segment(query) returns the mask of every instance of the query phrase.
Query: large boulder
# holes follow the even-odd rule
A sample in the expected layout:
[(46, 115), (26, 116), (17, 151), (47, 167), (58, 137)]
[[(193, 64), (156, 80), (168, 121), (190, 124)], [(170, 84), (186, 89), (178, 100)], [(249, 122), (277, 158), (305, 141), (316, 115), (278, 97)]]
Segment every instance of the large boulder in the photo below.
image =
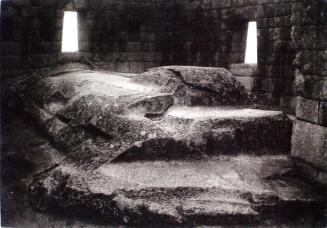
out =
[[(112, 161), (170, 159), (193, 157), (198, 157), (223, 153), (232, 154), (243, 152), (252, 152), (256, 153), (263, 150), (270, 150), (284, 153), (289, 150), (291, 123), (282, 113), (232, 107), (226, 108), (216, 107), (223, 104), (233, 105), (240, 104), (244, 106), (250, 101), (243, 87), (233, 79), (227, 70), (220, 68), (210, 68), (173, 66), (169, 67), (156, 68), (132, 78), (110, 73), (89, 71), (75, 72), (35, 80), (27, 86), (23, 95), (19, 94), (21, 101), (19, 106), (32, 117), (51, 139), (55, 146), (64, 152), (69, 160), (78, 165), (97, 165)], [(210, 108), (206, 108), (202, 106), (217, 106)]]
[(29, 187), (29, 196), (30, 204), (36, 209), (43, 212), (55, 212), (92, 218), (112, 224), (145, 225), (220, 225), (266, 223), (271, 225), (273, 221), (278, 222), (301, 219), (310, 211), (317, 219), (323, 215), (326, 201), (323, 193), (317, 193), (312, 187), (297, 179), (291, 171), (291, 163), (286, 156), (273, 156), (253, 157), (243, 156), (214, 159), (208, 159), (188, 161), (165, 161), (123, 163), (114, 163), (106, 164), (93, 171), (83, 171), (64, 164), (54, 168), (38, 176)]
[(163, 91), (173, 92), (178, 103), (186, 105), (208, 105), (212, 106), (219, 105), (251, 105), (251, 100), (245, 89), (233, 76), (229, 71), (223, 68), (204, 67), (186, 66), (166, 66), (164, 67), (153, 68), (133, 78), (135, 82), (150, 84), (162, 87)]

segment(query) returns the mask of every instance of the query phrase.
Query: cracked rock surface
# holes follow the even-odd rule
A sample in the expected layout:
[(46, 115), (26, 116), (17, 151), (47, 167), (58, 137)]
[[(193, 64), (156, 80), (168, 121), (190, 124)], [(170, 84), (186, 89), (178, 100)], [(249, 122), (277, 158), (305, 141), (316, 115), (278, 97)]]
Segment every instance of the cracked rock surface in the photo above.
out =
[(30, 202), (33, 207), (41, 211), (55, 210), (67, 213), (74, 211), (83, 216), (94, 216), (110, 222), (133, 224), (204, 224), (208, 225), (217, 224), (253, 224), (260, 223), (266, 219), (292, 219), (294, 209), (298, 216), (302, 216), (309, 210), (317, 215), (324, 209), (324, 195), (313, 195), (313, 188), (298, 181), (291, 173), (291, 166), (286, 156), (267, 156), (257, 157), (241, 155), (242, 156), (222, 157), (197, 161), (161, 161), (106, 164), (91, 172), (86, 172), (78, 170), (66, 165), (62, 165), (35, 179), (29, 189)]
[(77, 216), (98, 217), (109, 222), (131, 224), (164, 223), (169, 224), (246, 224), (260, 222), (265, 218), (275, 218), (291, 209), (297, 210), (314, 207), (320, 211), (324, 204), (322, 194), (316, 194), (292, 173), (292, 165), (287, 156), (290, 149), (292, 122), (283, 112), (254, 109), (254, 103), (241, 84), (235, 80), (230, 72), (221, 68), (172, 66), (151, 69), (144, 73), (135, 76), (83, 69), (79, 70), (55, 70), (49, 74), (35, 74), (19, 78), (7, 84), (5, 91), (6, 105), (10, 108), (21, 111), (33, 121), (63, 159), (35, 177), (29, 189), (29, 202), (36, 210), (49, 212), (72, 213)]
[[(182, 159), (189, 157), (202, 157), (208, 155), (246, 153), (256, 153), (265, 150), (271, 153), (284, 153), (289, 150), (292, 124), (288, 118), (280, 112), (259, 110), (248, 108), (252, 102), (241, 85), (233, 79), (231, 73), (221, 68), (171, 66), (169, 67), (155, 68), (131, 78), (116, 74), (86, 70), (47, 77), (35, 80), (31, 83), (27, 83), (24, 90), (14, 94), (19, 100), (15, 105), (22, 109), (32, 117), (54, 142), (55, 146), (66, 153), (68, 158), (78, 165), (87, 166), (96, 166), (105, 162), (129, 160)], [(14, 87), (9, 91), (20, 91)]]

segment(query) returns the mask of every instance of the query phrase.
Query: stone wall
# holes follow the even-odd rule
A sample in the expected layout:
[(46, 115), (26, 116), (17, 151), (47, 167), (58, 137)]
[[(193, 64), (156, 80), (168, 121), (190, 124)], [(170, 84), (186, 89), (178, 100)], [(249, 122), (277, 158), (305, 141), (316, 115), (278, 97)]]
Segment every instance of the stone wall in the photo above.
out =
[(1, 1), (1, 13), (0, 54), (0, 69), (1, 79), (4, 79), (19, 75), (30, 69), (50, 66), (55, 64), (60, 61), (66, 61), (68, 56), (69, 59), (76, 58), (76, 54), (71, 56), (61, 55), (61, 50), (62, 28), (65, 0), (8, 0), (6, 1)]
[[(136, 0), (115, 0), (113, 1), (100, 0), (96, 1), (91, 1), (78, 8), (79, 16), (80, 42), (80, 52), (91, 54), (90, 60), (96, 63), (104, 69), (122, 72), (143, 72), (147, 69), (156, 66), (162, 65), (161, 45), (156, 44), (164, 32), (165, 23), (160, 19), (168, 4), (161, 0), (150, 0), (146, 1)], [(178, 0), (173, 2), (178, 5)]]
[(238, 79), (245, 85), (249, 92), (253, 92), (267, 98), (271, 104), (280, 105), (292, 113), (295, 109), (295, 93), (293, 84), (295, 68), (293, 64), (295, 53), (291, 38), (291, 24), (292, 4), (298, 1), (274, 0), (246, 1), (218, 0), (184, 0), (174, 1), (152, 0), (143, 1), (129, 0), (99, 1), (85, 2), (78, 7), (80, 26), (80, 52), (91, 54), (91, 60), (106, 69), (125, 72), (142, 72), (151, 67), (163, 65), (195, 65), (220, 67), (228, 67), (232, 64), (243, 64), (245, 55), (247, 26), (249, 21), (257, 21), (258, 29), (258, 65), (255, 73), (247, 74), (247, 70), (238, 70)]
[[(60, 62), (89, 60), (106, 69), (123, 72), (142, 72), (151, 67), (171, 64), (178, 65), (222, 66), (229, 68), (250, 93), (269, 98), (269, 102), (284, 107), (291, 113), (296, 109), (297, 119), (294, 130), (292, 155), (303, 172), (322, 182), (326, 181), (327, 161), (327, 76), (327, 53), (327, 16), (326, 1), (322, 0), (178, 0), (174, 1), (156, 0), (9, 0), (1, 2), (0, 65), (1, 78), (4, 79), (22, 74), (27, 70), (54, 65)], [(61, 54), (61, 43), (63, 15), (65, 10), (74, 10), (78, 12), (79, 46), (80, 52), (73, 54)], [(257, 21), (258, 31), (258, 65), (243, 65), (245, 52), (247, 25), (249, 21)]]
[(327, 184), (327, 38), (327, 2), (322, 0), (304, 0), (299, 3), (293, 5), (292, 24), (292, 38), (297, 52), (295, 62), (297, 70), (296, 75), (296, 83), (298, 90), (298, 94), (296, 110), (297, 121), (294, 127), (292, 143), (292, 154), (300, 170), (306, 175), (314, 180)]
[[(291, 35), (291, 24), (292, 4), (297, 1), (273, 0), (246, 1), (216, 0), (208, 1), (194, 0), (184, 2), (185, 9), (183, 11), (184, 14), (182, 23), (178, 24), (177, 30), (183, 31), (182, 36), (185, 40), (178, 45), (179, 40), (184, 40), (179, 38), (174, 41), (174, 47), (170, 49), (166, 47), (165, 51), (170, 50), (172, 51), (164, 56), (170, 56), (163, 59), (165, 64), (172, 64), (175, 62), (181, 62), (188, 65), (221, 66), (229, 68), (238, 78), (249, 91), (268, 98), (267, 100), (273, 104), (280, 105), (292, 113), (295, 108), (295, 93), (293, 85), (294, 75), (295, 69), (293, 63), (295, 56), (295, 52), (292, 44)], [(255, 70), (251, 67), (244, 65), (247, 27), (249, 21), (256, 21), (258, 30), (258, 63)]]
[[(124, 72), (142, 72), (151, 67), (170, 64), (212, 66), (219, 66), (228, 67), (232, 64), (240, 65), (234, 72), (250, 92), (255, 92), (269, 97), (274, 104), (280, 104), (294, 111), (294, 91), (293, 87), (294, 71), (293, 61), (295, 54), (291, 39), (291, 22), (292, 4), (297, 1), (275, 0), (243, 1), (227, 0), (181, 0), (175, 1), (153, 0), (35, 0), (9, 0), (2, 3), (1, 26), (1, 75), (5, 78), (22, 73), (25, 69), (47, 66), (62, 61), (81, 58), (90, 60), (102, 67), (109, 70)], [(65, 10), (77, 10), (79, 25), (79, 53), (73, 55), (61, 54), (61, 43), (63, 15)], [(257, 21), (258, 27), (258, 66), (254, 73), (248, 74), (242, 65), (244, 61), (247, 27), (248, 21)]]

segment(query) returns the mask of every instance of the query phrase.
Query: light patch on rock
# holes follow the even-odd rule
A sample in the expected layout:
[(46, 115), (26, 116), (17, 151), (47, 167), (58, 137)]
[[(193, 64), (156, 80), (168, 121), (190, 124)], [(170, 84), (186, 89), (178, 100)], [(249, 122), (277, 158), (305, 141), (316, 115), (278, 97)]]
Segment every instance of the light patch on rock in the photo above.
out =
[(156, 138), (157, 136), (156, 132), (149, 134), (148, 137), (150, 139)]
[(135, 141), (135, 146), (139, 148), (142, 146), (142, 141), (137, 141), (136, 143)]

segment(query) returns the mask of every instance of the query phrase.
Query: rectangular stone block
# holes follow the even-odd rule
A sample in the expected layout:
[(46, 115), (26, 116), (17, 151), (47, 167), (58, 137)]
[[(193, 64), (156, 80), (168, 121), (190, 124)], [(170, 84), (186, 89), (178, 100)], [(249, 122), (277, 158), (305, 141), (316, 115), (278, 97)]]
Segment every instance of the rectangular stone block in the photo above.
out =
[(291, 27), (291, 15), (287, 15), (285, 16), (281, 16), (277, 17), (269, 18), (269, 26), (272, 27)]
[(144, 65), (144, 71), (148, 70), (148, 69), (160, 66), (160, 63), (152, 62), (145, 62)]
[(19, 69), (24, 68), (25, 64), (24, 63), (24, 58), (21, 57), (23, 56), (14, 55), (10, 55), (12, 56), (0, 56), (0, 65), (2, 69)]
[(145, 69), (145, 67), (143, 62), (130, 62), (129, 65), (129, 72), (134, 73), (141, 73), (145, 71), (144, 67)]
[(17, 55), (21, 53), (21, 44), (22, 43), (13, 41), (9, 41), (7, 42), (0, 42), (0, 49), (1, 55), (5, 56), (6, 55)]
[(30, 2), (26, 0), (12, 0), (13, 7), (14, 6), (21, 6), (19, 7), (23, 6), (27, 6), (30, 5)]
[(144, 61), (144, 58), (147, 53), (141, 52), (128, 52), (127, 54), (126, 52), (127, 59), (128, 61), (135, 62), (140, 62)]
[(297, 97), (297, 99), (296, 114), (297, 118), (308, 121), (312, 123), (318, 123), (319, 119), (319, 101), (315, 100), (308, 99), (301, 97)]
[(323, 126), (327, 127), (327, 102), (325, 102), (321, 101), (319, 107), (319, 124)]
[(301, 50), (305, 49), (307, 50), (314, 49), (323, 49), (327, 48), (327, 39), (326, 41), (327, 33), (327, 26), (315, 26), (311, 25), (313, 26), (293, 26), (292, 29), (292, 37), (295, 49)]
[(96, 19), (97, 15), (98, 12), (95, 10), (88, 10), (87, 12), (86, 19), (88, 20), (92, 20)]
[(141, 42), (128, 42), (127, 45), (127, 51), (136, 52), (140, 52), (142, 48), (141, 47)]
[(115, 64), (115, 71), (120, 72), (126, 72), (126, 73), (130, 72), (129, 69), (129, 63), (127, 62), (119, 62)]
[(312, 180), (316, 181), (318, 176), (318, 169), (315, 167), (305, 163), (299, 160), (296, 159), (294, 160), (295, 166), (300, 173), (300, 174), (305, 176), (306, 177), (311, 179)]
[(75, 8), (79, 10), (83, 9), (87, 9), (89, 5), (88, 2), (88, 0), (75, 0), (73, 1), (74, 3)]
[(229, 67), (229, 71), (234, 75), (236, 76), (251, 77), (256, 77), (257, 75), (257, 68), (256, 64), (231, 64)]
[(310, 75), (304, 75), (303, 90), (304, 91), (302, 91), (305, 97), (320, 100), (327, 101), (327, 78), (318, 76)]
[(293, 96), (283, 96), (281, 97), (280, 98), (280, 103), (279, 105), (282, 109), (284, 111), (288, 114), (295, 115), (296, 105), (296, 98)]
[(2, 9), (1, 16), (4, 17), (15, 17), (20, 16), (20, 11), (15, 8), (16, 7), (8, 6), (3, 6)]
[(155, 33), (146, 33), (142, 32), (141, 35), (140, 40), (143, 41), (154, 41), (155, 39)]
[(307, 163), (312, 165), (323, 170), (327, 170), (327, 128), (317, 125), (297, 120), (293, 128), (292, 147), (291, 156), (304, 161)]
[(31, 5), (42, 6), (57, 6), (57, 0), (30, 0), (31, 4)]
[[(311, 25), (315, 23), (315, 18), (317, 7), (312, 5), (317, 5), (315, 4), (307, 4), (303, 2), (298, 2), (300, 3), (293, 3), (292, 6), (292, 18), (291, 16), (292, 24), (295, 25)], [(311, 1), (314, 3), (315, 3), (315, 1)]]
[(39, 17), (37, 16), (41, 13), (39, 12), (43, 9), (40, 7), (30, 7), (22, 9), (22, 16), (25, 17)]
[(242, 84), (245, 88), (247, 92), (252, 92), (253, 90), (254, 82), (255, 78), (251, 77), (237, 77), (236, 75), (235, 79)]
[(296, 57), (294, 61), (294, 64), (299, 67), (299, 68), (303, 73), (310, 74), (315, 74), (323, 76), (327, 76), (327, 52), (323, 50), (311, 50), (309, 51), (301, 51), (296, 54)]
[(322, 184), (327, 185), (327, 172), (323, 171), (319, 171), (317, 179), (318, 182)]

